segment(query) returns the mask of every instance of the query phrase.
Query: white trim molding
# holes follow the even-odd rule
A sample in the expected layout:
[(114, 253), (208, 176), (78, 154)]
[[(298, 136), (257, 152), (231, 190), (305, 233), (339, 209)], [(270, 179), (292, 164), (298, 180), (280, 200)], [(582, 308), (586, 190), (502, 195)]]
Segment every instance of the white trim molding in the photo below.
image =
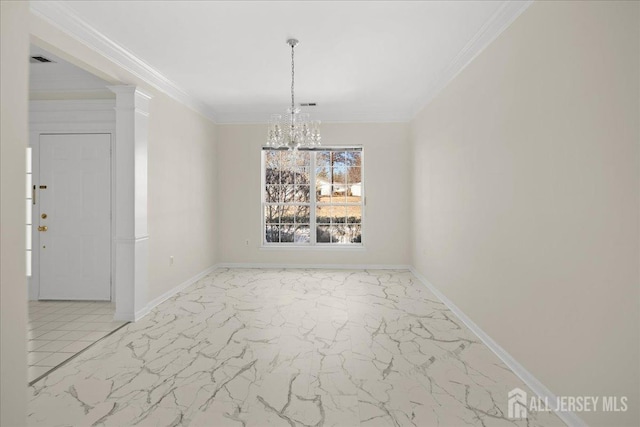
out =
[(144, 308), (135, 313), (134, 320), (137, 321), (146, 315), (163, 302), (189, 287), (216, 270), (218, 266), (214, 265), (188, 279), (166, 292), (150, 301)]
[(54, 132), (77, 132), (104, 131), (115, 132), (115, 99), (93, 99), (89, 100), (29, 100), (29, 131)]
[(165, 76), (122, 46), (101, 33), (83, 20), (64, 2), (55, 0), (30, 2), (30, 11), (47, 21), (68, 35), (81, 42), (132, 74), (181, 103), (196, 111), (215, 122), (215, 112), (200, 100), (186, 92)]
[(435, 81), (420, 98), (420, 100), (414, 105), (411, 113), (408, 119), (411, 120), (426, 106), (470, 63), (505, 30), (509, 27), (514, 20), (524, 12), (527, 8), (533, 4), (533, 0), (505, 0), (498, 9), (461, 50)]
[(408, 265), (372, 264), (298, 264), (276, 263), (221, 263), (216, 266), (219, 268), (235, 268), (258, 269), (322, 269), (345, 270), (395, 270), (408, 271), (411, 267)]
[[(247, 123), (267, 123), (270, 113), (259, 111), (244, 112), (224, 111), (217, 112), (196, 96), (188, 93), (160, 72), (125, 48), (97, 30), (85, 21), (70, 7), (64, 1), (51, 0), (47, 1), (30, 1), (31, 12), (47, 21), (68, 35), (81, 42), (132, 74), (176, 100), (198, 112), (216, 123), (226, 124)], [(436, 79), (419, 97), (415, 105), (392, 112), (371, 108), (358, 112), (349, 112), (346, 120), (347, 114), (339, 111), (316, 112), (323, 117), (323, 122), (408, 122), (423, 108), (483, 50), (495, 40), (514, 20), (532, 4), (534, 0), (504, 0), (498, 9), (462, 49)]]
[[(556, 402), (556, 396), (543, 384), (538, 379), (519, 363), (474, 322), (459, 308), (412, 266), (410, 270), (413, 275), (440, 300), (491, 350), (540, 398), (545, 399), (549, 402)], [(573, 412), (556, 411), (557, 416), (570, 427), (585, 427), (587, 424)]]
[[(135, 313), (130, 320), (137, 321), (163, 302), (194, 284), (203, 278), (217, 270), (227, 268), (266, 269), (329, 269), (352, 270), (390, 270), (409, 271), (415, 276), (417, 280), (436, 296), (456, 316), (492, 351), (538, 396), (550, 402), (556, 401), (556, 396), (532, 374), (528, 371), (474, 322), (460, 309), (411, 265), (359, 264), (287, 264), (265, 263), (221, 263), (212, 266), (188, 279), (149, 302)], [(574, 412), (564, 411), (556, 411), (557, 416), (570, 427), (584, 427), (588, 425)]]
[(108, 86), (116, 95), (115, 109), (116, 113), (116, 144), (114, 158), (118, 167), (115, 184), (115, 277), (115, 284), (116, 320), (134, 321), (140, 319), (136, 314), (146, 309), (148, 296), (148, 255), (149, 247), (147, 221), (147, 180), (149, 103), (151, 96), (132, 85)]
[[(117, 170), (113, 153), (113, 149), (115, 145), (115, 132), (116, 128), (114, 107), (115, 99), (88, 99), (84, 100), (29, 100), (29, 145), (32, 149), (33, 185), (39, 186), (40, 178), (39, 170), (40, 138), (41, 134), (64, 134), (93, 133), (109, 134), (111, 139), (111, 191), (114, 195), (115, 187), (115, 178)], [(40, 284), (40, 254), (38, 249), (40, 245), (40, 235), (36, 226), (32, 226), (32, 276), (28, 279), (29, 293), (29, 300), (38, 300)], [(33, 206), (33, 225), (37, 224), (36, 220), (40, 217), (40, 205), (37, 201)], [(111, 243), (111, 277), (114, 278), (114, 243)], [(115, 212), (115, 201), (112, 197), (110, 209)], [(113, 241), (115, 229), (112, 219), (111, 228)], [(114, 292), (113, 285), (110, 292), (113, 300)]]
[(135, 315), (130, 318), (130, 321), (138, 321), (153, 310), (156, 307), (175, 295), (183, 291), (190, 286), (217, 270), (228, 268), (269, 269), (323, 269), (356, 270), (391, 270), (410, 271), (410, 265), (355, 264), (282, 264), (260, 263), (223, 263), (213, 265), (183, 282), (166, 292), (150, 301), (142, 308), (135, 312)]

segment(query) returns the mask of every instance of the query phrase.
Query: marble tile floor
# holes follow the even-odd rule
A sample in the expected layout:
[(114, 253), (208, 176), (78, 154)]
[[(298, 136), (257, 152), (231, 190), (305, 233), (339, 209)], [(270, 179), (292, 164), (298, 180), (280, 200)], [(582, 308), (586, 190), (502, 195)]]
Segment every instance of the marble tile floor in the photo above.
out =
[(28, 382), (31, 383), (37, 380), (86, 348), (126, 323), (113, 320), (115, 307), (109, 302), (77, 301), (29, 301), (28, 306), (28, 360)]
[(102, 426), (463, 426), (547, 426), (564, 425), (554, 413), (530, 413), (527, 420), (514, 420), (507, 418), (507, 393), (515, 387), (531, 391), (473, 334), (408, 271), (388, 271), (220, 269), (163, 303), (141, 320), (127, 325), (30, 387), (28, 424), (47, 426), (89, 425)]

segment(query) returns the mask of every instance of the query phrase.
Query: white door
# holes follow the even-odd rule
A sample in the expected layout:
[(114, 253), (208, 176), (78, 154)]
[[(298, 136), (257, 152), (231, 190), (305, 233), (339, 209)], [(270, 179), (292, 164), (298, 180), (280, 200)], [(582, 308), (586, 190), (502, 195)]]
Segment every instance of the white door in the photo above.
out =
[(40, 207), (39, 228), (40, 241), (39, 250), (40, 299), (91, 300), (111, 300), (111, 222), (110, 218), (111, 200), (111, 177), (110, 134), (60, 134), (60, 135), (40, 135), (40, 173), (38, 194)]

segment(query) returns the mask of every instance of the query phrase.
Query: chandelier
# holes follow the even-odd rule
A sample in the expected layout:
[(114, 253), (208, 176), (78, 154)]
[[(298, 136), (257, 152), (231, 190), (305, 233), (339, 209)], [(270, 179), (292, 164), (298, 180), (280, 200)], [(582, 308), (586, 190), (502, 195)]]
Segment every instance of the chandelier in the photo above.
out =
[(294, 50), (298, 43), (297, 39), (290, 39), (286, 41), (291, 48), (291, 105), (284, 116), (280, 114), (273, 114), (270, 121), (267, 144), (268, 147), (296, 150), (301, 147), (306, 148), (319, 146), (321, 138), (320, 133), (320, 121), (317, 120), (311, 121), (308, 113), (301, 113), (300, 109), (295, 107), (294, 88), (295, 69), (294, 66)]

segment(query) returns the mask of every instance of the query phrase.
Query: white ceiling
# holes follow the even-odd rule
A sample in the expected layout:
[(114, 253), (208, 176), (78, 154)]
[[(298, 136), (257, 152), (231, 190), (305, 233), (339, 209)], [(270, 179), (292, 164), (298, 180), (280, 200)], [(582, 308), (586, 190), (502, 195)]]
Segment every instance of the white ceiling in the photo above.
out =
[(90, 26), (155, 70), (214, 115), (217, 122), (260, 122), (268, 120), (270, 114), (286, 109), (290, 95), (290, 50), (284, 41), (293, 36), (301, 41), (296, 50), (296, 102), (316, 102), (319, 106), (306, 109), (314, 116), (325, 121), (407, 121), (470, 60), (515, 18), (529, 4), (500, 1), (442, 1), (414, 2), (308, 1), (286, 2), (264, 1), (65, 1), (60, 3), (69, 16)]
[(107, 91), (106, 87), (109, 83), (39, 47), (31, 45), (30, 50), (30, 56), (42, 56), (52, 61), (49, 63), (30, 63), (29, 72), (29, 89), (31, 94), (40, 93), (63, 92), (70, 93), (92, 93)]

